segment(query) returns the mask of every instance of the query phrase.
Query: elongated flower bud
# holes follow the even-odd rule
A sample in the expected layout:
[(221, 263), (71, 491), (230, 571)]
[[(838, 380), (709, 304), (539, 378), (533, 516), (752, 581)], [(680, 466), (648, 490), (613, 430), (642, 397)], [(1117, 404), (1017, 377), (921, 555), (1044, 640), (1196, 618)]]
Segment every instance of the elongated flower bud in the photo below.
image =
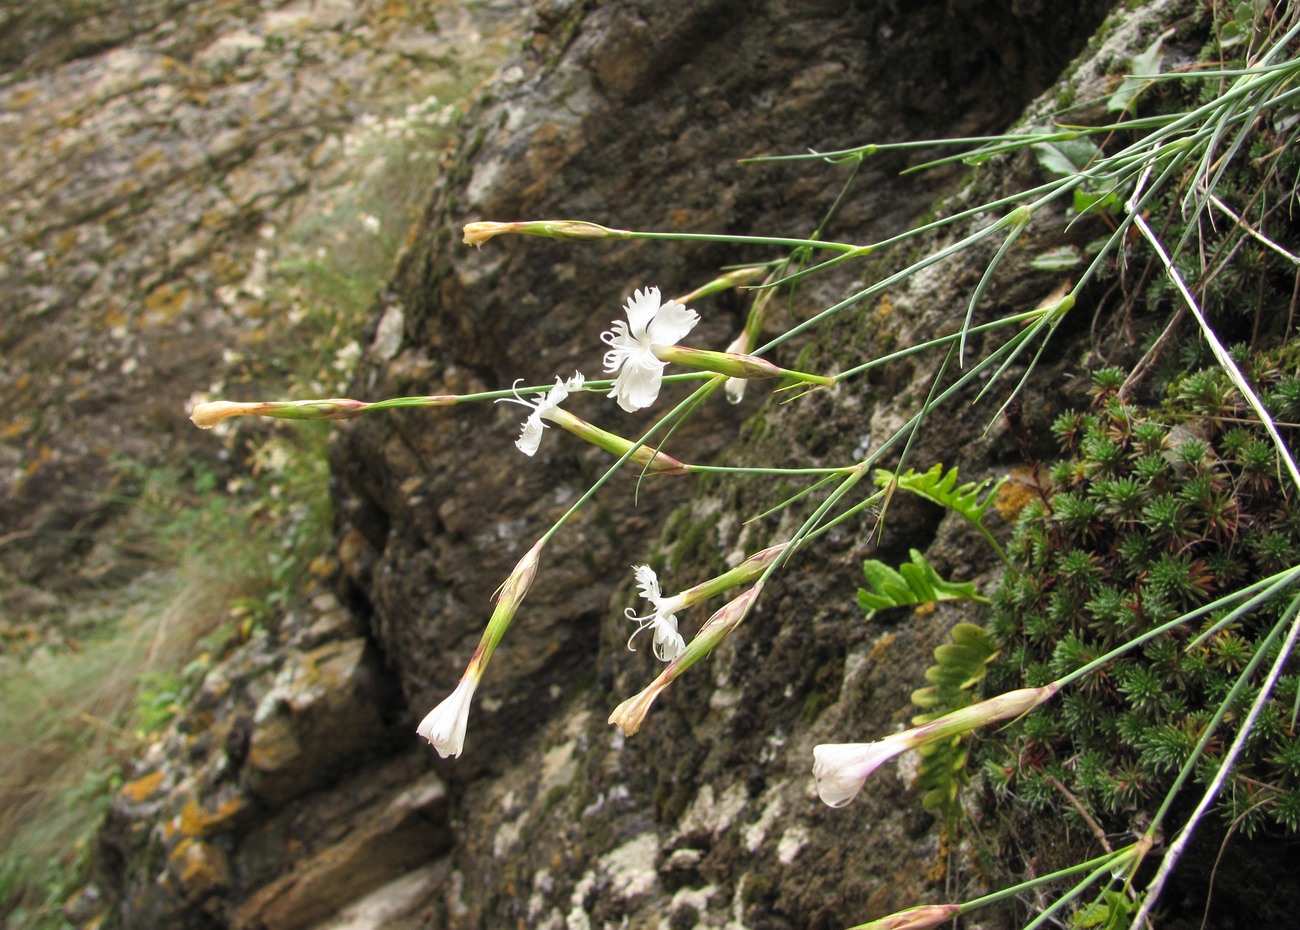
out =
[(208, 429), (227, 419), (240, 416), (261, 416), (285, 419), (316, 420), (336, 420), (350, 418), (368, 407), (368, 403), (344, 398), (276, 402), (255, 402), (241, 403), (221, 401), (199, 403), (192, 409), (190, 418), (198, 428)]
[(733, 568), (721, 574), (682, 591), (677, 597), (682, 607), (691, 606), (728, 591), (740, 585), (756, 580), (776, 559), (789, 546), (788, 542), (782, 542), (755, 553)]
[(548, 221), (500, 222), (482, 221), (466, 224), (463, 231), (463, 243), (478, 247), (496, 235), (513, 234), (528, 235), (566, 241), (579, 241), (610, 238), (628, 238), (626, 231), (610, 229), (590, 222), (563, 220), (546, 220)]
[(655, 356), (662, 361), (680, 364), (699, 370), (715, 372), (734, 378), (751, 380), (758, 379), (788, 378), (807, 383), (831, 386), (835, 382), (830, 378), (782, 368), (761, 357), (733, 352), (719, 352), (692, 348), (679, 345), (655, 345), (653, 349)]
[(941, 926), (957, 917), (961, 912), (961, 905), (924, 905), (907, 909), (867, 923), (855, 926), (849, 930), (927, 930)]
[[(562, 408), (553, 408), (547, 412), (547, 419), (576, 436), (616, 456), (620, 457), (635, 445), (632, 441), (600, 428)], [(651, 473), (680, 475), (688, 473), (691, 466), (650, 446), (642, 445), (632, 454), (630, 461)]]

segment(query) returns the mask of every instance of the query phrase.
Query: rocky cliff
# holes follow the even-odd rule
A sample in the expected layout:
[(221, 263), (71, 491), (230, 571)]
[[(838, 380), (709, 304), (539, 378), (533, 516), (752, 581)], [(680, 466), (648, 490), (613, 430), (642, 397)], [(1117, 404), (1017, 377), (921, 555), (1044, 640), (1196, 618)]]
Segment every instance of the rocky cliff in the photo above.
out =
[[(302, 605), (209, 678), (189, 718), (121, 794), (108, 829), (101, 883), (122, 926), (292, 928), (320, 925), (369, 893), (391, 927), (838, 927), (926, 899), (940, 856), (935, 822), (892, 774), (848, 810), (827, 810), (813, 792), (810, 748), (818, 742), (877, 738), (902, 721), (931, 649), (966, 612), (958, 607), (864, 623), (853, 596), (866, 555), (896, 562), (918, 547), (947, 575), (988, 580), (992, 561), (973, 534), (923, 504), (897, 499), (879, 540), (868, 522), (846, 525), (788, 562), (739, 633), (662, 695), (641, 733), (626, 739), (605, 717), (658, 671), (649, 649), (626, 651), (632, 563), (651, 562), (675, 591), (789, 535), (781, 517), (746, 522), (790, 491), (763, 477), (618, 477), (547, 546), (535, 584), (479, 689), (462, 757), (443, 761), (413, 737), (415, 722), (454, 686), (489, 614), (492, 594), (522, 553), (609, 464), (606, 455), (553, 432), (532, 461), (514, 451), (517, 409), (480, 407), (371, 414), (339, 427), (333, 458), (344, 579), (337, 595)], [(809, 236), (844, 185), (845, 170), (820, 163), (741, 165), (745, 158), (1005, 129), (1042, 90), (1096, 93), (1177, 14), (1159, 6), (1104, 33), (1065, 80), (1060, 73), (1096, 30), (1109, 4), (845, 3), (634, 2), (538, 3), (524, 56), (500, 74), (476, 106), (391, 283), (377, 306), (353, 396), (468, 393), (596, 369), (601, 333), (636, 286), (684, 294), (732, 263), (780, 257), (771, 247), (637, 241), (562, 242), (503, 238), (472, 251), (458, 241), (464, 221), (575, 217), (623, 228)], [(894, 429), (925, 395), (933, 367), (907, 363), (786, 405), (756, 389), (737, 408), (713, 402), (673, 435), (669, 452), (686, 461), (758, 465), (839, 465)], [(958, 265), (916, 279), (774, 357), (791, 368), (843, 367), (958, 325), (979, 267)], [(898, 178), (902, 157), (868, 159), (833, 221), (833, 238), (868, 243), (897, 231), (970, 182), (963, 168)], [(984, 407), (964, 411), (920, 437), (912, 461), (959, 465), (970, 479), (1007, 473), (1023, 451)], [(725, 347), (742, 326), (747, 299), (732, 293), (701, 300), (692, 345)], [(1019, 258), (993, 294), (998, 307), (1030, 309), (1059, 283)], [(783, 311), (787, 325), (861, 287), (860, 268), (815, 279)], [(650, 421), (584, 397), (583, 415), (630, 435)], [(1034, 166), (1017, 160), (978, 180), (988, 191)], [(1061, 224), (1045, 217), (1026, 245), (1053, 239)]]

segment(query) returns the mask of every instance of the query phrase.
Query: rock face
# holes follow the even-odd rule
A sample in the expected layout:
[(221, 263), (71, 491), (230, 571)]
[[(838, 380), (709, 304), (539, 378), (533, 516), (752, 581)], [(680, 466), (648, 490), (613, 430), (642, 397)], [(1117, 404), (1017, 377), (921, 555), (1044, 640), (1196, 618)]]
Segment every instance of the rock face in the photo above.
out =
[[(622, 608), (634, 601), (628, 565), (651, 562), (675, 591), (787, 536), (793, 525), (780, 517), (739, 524), (782, 499), (769, 480), (616, 479), (547, 546), (533, 590), (490, 666), (473, 710), (463, 757), (435, 765), (456, 798), (454, 876), (432, 927), (844, 926), (923, 899), (936, 841), (931, 822), (888, 775), (853, 809), (830, 812), (812, 794), (812, 744), (877, 737), (903, 720), (925, 656), (962, 612), (945, 609), (923, 622), (866, 627), (853, 601), (861, 560), (873, 550), (864, 524), (850, 524), (776, 578), (741, 632), (662, 696), (641, 733), (627, 740), (604, 719), (657, 672), (648, 648), (628, 654)], [(600, 335), (635, 286), (685, 294), (731, 262), (779, 257), (773, 249), (638, 241), (567, 243), (505, 238), (469, 251), (457, 241), (463, 221), (575, 217), (624, 228), (806, 236), (816, 228), (845, 175), (821, 165), (738, 165), (738, 158), (1000, 130), (1049, 82), (1097, 25), (1106, 4), (1081, 7), (1064, 16), (1050, 5), (631, 3), (541, 5), (528, 57), (502, 77), (472, 116), (468, 136), (375, 318), (401, 327), (401, 341), (371, 353), (352, 389), (356, 396), (470, 392), (596, 369)], [(334, 454), (344, 532), (356, 553), (351, 593), (370, 613), (375, 638), (409, 701), (411, 723), (453, 688), (488, 616), (491, 594), (521, 555), (610, 461), (552, 429), (533, 461), (515, 453), (516, 409), (407, 411), (349, 422)], [(838, 465), (901, 422), (890, 396), (922, 397), (931, 368), (906, 366), (875, 381), (781, 407), (755, 390), (738, 409), (712, 403), (673, 435), (669, 451), (688, 462)], [(809, 348), (800, 365), (786, 348), (774, 360), (792, 367), (870, 358), (862, 343), (888, 344), (953, 328), (978, 270), (956, 269), (951, 278), (897, 290)], [(827, 234), (842, 241), (876, 241), (916, 218), (957, 176), (939, 172), (900, 182), (898, 158), (870, 159)], [(897, 562), (915, 544), (953, 574), (976, 578), (988, 563), (978, 547), (924, 507), (896, 501), (878, 555)], [(913, 462), (962, 464), (973, 479), (1018, 456), (1005, 436), (957, 448), (943, 429), (923, 439)], [(703, 319), (690, 344), (723, 348), (739, 330), (746, 304), (729, 294), (697, 303)], [(813, 281), (789, 310), (797, 320), (853, 291), (848, 275)], [(584, 396), (573, 411), (631, 436), (650, 421)], [(1021, 273), (999, 292), (1000, 305), (1031, 307), (1057, 282)], [(682, 617), (692, 631), (705, 615)]]
[[(864, 623), (853, 598), (865, 556), (896, 563), (920, 547), (945, 576), (988, 581), (992, 558), (971, 531), (900, 495), (878, 540), (867, 521), (847, 523), (795, 557), (770, 583), (743, 628), (660, 696), (641, 732), (629, 739), (605, 723), (611, 709), (658, 673), (650, 648), (626, 651), (632, 564), (652, 563), (669, 593), (711, 576), (793, 532), (792, 516), (756, 518), (803, 485), (749, 476), (614, 478), (544, 549), (537, 579), (478, 690), (462, 757), (440, 762), (412, 734), (420, 717), (454, 687), (490, 612), (492, 594), (521, 555), (604, 472), (610, 457), (551, 428), (533, 460), (513, 449), (520, 408), (487, 405), (367, 415), (341, 426), (333, 456), (345, 581), (340, 601), (306, 604), (265, 641), (250, 644), (209, 678), (192, 717), (119, 797), (107, 830), (101, 883), (120, 926), (290, 928), (315, 926), (542, 927), (844, 927), (935, 896), (937, 826), (889, 769), (848, 809), (831, 811), (816, 799), (810, 771), (814, 743), (876, 739), (910, 717), (908, 699), (934, 646), (966, 612), (958, 607)], [(1097, 27), (1109, 4), (787, 3), (593, 1), (538, 3), (523, 57), (499, 75), (475, 109), (375, 316), (352, 396), (467, 393), (598, 369), (601, 334), (634, 287), (684, 294), (732, 263), (781, 258), (777, 247), (630, 240), (571, 243), (504, 237), (473, 251), (458, 242), (464, 221), (575, 217), (623, 228), (810, 236), (846, 180), (845, 170), (818, 163), (743, 165), (740, 158), (1003, 130), (1052, 82)], [(843, 465), (892, 432), (925, 396), (934, 368), (912, 361), (784, 405), (756, 384), (737, 408), (713, 400), (673, 434), (667, 451), (689, 462), (780, 466)], [(804, 371), (844, 367), (957, 326), (980, 267), (962, 263), (913, 279), (772, 357)], [(869, 243), (897, 231), (966, 182), (955, 169), (899, 179), (902, 158), (883, 154), (866, 162), (824, 238)], [(1021, 451), (1001, 426), (979, 439), (993, 408), (957, 408), (919, 437), (909, 463), (959, 465), (969, 480), (1007, 472)], [(891, 256), (808, 281), (774, 320), (778, 332), (896, 268)], [(1094, 93), (1173, 16), (1156, 4), (1148, 28), (1129, 23), (1070, 79)], [(693, 302), (703, 317), (689, 344), (724, 348), (742, 327), (747, 300), (731, 292)], [(1060, 282), (1016, 257), (992, 297), (1000, 310), (1031, 308)], [(652, 421), (590, 394), (573, 400), (574, 413), (631, 437)], [(1025, 255), (1060, 227), (1045, 215), (1028, 235)], [(689, 635), (708, 614), (700, 606), (680, 617)], [(669, 385), (659, 410), (685, 394)], [(1042, 412), (1025, 412), (1031, 438)]]
[[(0, 601), (12, 619), (61, 610), (46, 600), (125, 582), (143, 568), (106, 544), (131, 492), (117, 466), (124, 459), (147, 469), (214, 457), (215, 445), (185, 422), (186, 399), (225, 375), (232, 359), (259, 354), (262, 342), (292, 328), (265, 299), (276, 236), (309, 209), (325, 209), (304, 194), (338, 188), (340, 167), (347, 163), (344, 141), (366, 118), (376, 122), (397, 102), (422, 100), (461, 58), (456, 44), (471, 46), (516, 10), (513, 3), (481, 4), (476, 18), (441, 0), (388, 4), (306, 0), (299, 2), (201, 2), (94, 0), (84, 4), (0, 4), (0, 147), (7, 154), (0, 169), (0, 393), (7, 399), (0, 420)], [(356, 249), (358, 238), (339, 228), (338, 249)]]

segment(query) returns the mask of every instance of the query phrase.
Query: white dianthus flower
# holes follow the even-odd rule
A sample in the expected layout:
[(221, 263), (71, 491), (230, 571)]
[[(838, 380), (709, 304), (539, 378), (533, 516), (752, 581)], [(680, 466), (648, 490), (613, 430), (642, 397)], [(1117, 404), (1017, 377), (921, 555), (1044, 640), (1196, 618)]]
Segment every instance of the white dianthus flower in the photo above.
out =
[(639, 624), (628, 640), (628, 648), (633, 650), (632, 641), (636, 635), (648, 628), (653, 630), (653, 646), (656, 657), (665, 662), (673, 660), (685, 650), (685, 642), (678, 630), (678, 624), (675, 612), (683, 606), (680, 596), (672, 597), (662, 597), (656, 573), (647, 564), (634, 567), (635, 577), (642, 594), (654, 606), (652, 612), (643, 616), (638, 616), (633, 608), (626, 608), (625, 616)]
[(653, 347), (673, 345), (686, 335), (699, 321), (699, 314), (673, 300), (661, 305), (660, 289), (652, 287), (634, 293), (625, 306), (627, 321), (613, 321), (611, 330), (603, 332), (600, 338), (612, 348), (604, 355), (604, 370), (608, 373), (618, 373), (609, 396), (616, 398), (621, 408), (630, 412), (650, 406), (657, 397), (666, 363), (654, 354)]

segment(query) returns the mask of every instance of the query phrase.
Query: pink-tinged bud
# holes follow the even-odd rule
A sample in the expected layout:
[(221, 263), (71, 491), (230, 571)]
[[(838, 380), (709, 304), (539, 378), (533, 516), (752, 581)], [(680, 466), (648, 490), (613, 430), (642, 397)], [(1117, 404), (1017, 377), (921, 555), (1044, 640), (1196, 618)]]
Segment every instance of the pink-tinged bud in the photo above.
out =
[(498, 597), (498, 604), (508, 604), (513, 610), (519, 606), (536, 576), (543, 544), (537, 542), (521, 558), (502, 587)]
[(850, 802), (861, 789), (866, 779), (884, 762), (903, 752), (936, 740), (947, 739), (988, 724), (1020, 716), (1054, 696), (1060, 687), (1053, 683), (1043, 687), (1022, 689), (1006, 693), (944, 715), (922, 725), (870, 743), (825, 744), (814, 747), (814, 772), (820, 797), (829, 806), (840, 807)]
[(938, 927), (956, 918), (961, 912), (961, 905), (924, 905), (905, 910), (855, 927), (850, 930), (927, 930)]
[(871, 743), (823, 744), (814, 747), (814, 771), (819, 796), (824, 803), (835, 808), (844, 806), (854, 799), (864, 785), (865, 781), (878, 767), (899, 754), (920, 744), (913, 730), (907, 730)]
[(1021, 689), (1001, 694), (942, 716), (917, 727), (914, 732), (918, 733), (924, 742), (960, 734), (988, 724), (1021, 716), (1052, 697), (1059, 691), (1060, 685), (1053, 683), (1042, 687)]
[(520, 224), (516, 223), (506, 223), (483, 221), (466, 224), (463, 230), (463, 243), (479, 247), (485, 242), (498, 235), (514, 232)]
[(699, 370), (709, 371), (743, 379), (768, 379), (780, 377), (785, 372), (782, 368), (757, 356), (732, 352), (720, 352), (698, 349), (677, 345), (655, 345), (654, 354), (662, 361), (680, 364)]
[(477, 678), (467, 673), (458, 684), (454, 691), (427, 715), (417, 729), (418, 734), (430, 742), (442, 758), (458, 757), (462, 751), (470, 706), (478, 682)]
[(743, 621), (761, 590), (761, 585), (757, 584), (723, 606), (708, 619), (683, 652), (671, 661), (648, 687), (636, 695), (622, 702), (608, 718), (608, 722), (619, 727), (626, 736), (634, 735), (640, 728), (648, 711), (660, 692), (688, 668), (707, 654)]
[(656, 680), (639, 693), (619, 704), (608, 718), (608, 723), (619, 727), (625, 736), (631, 736), (638, 732), (644, 721), (645, 717), (658, 694), (672, 681), (661, 674)]
[[(594, 425), (562, 408), (554, 408), (546, 414), (549, 420), (574, 435), (620, 458), (636, 445), (631, 441)], [(690, 473), (689, 465), (651, 446), (641, 445), (631, 455), (629, 461), (652, 474), (680, 475)]]

